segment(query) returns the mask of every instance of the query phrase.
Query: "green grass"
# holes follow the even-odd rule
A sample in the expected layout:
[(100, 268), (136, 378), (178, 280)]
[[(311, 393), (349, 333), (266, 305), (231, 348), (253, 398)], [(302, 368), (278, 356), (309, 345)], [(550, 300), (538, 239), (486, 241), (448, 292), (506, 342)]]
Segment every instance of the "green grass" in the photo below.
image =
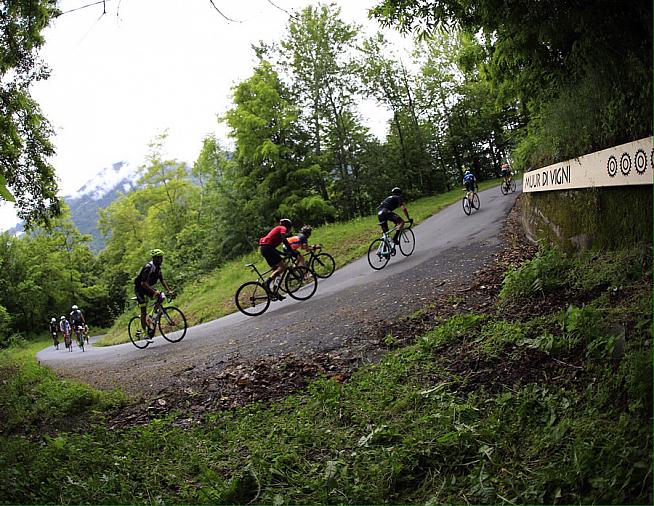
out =
[[(651, 504), (652, 430), (651, 286), (646, 275), (635, 278), (628, 273), (614, 278), (622, 288), (621, 298), (595, 290), (592, 295), (579, 286), (569, 287), (588, 302), (522, 321), (504, 320), (502, 310), (491, 316), (467, 312), (453, 317), (411, 345), (387, 353), (379, 364), (361, 367), (345, 384), (323, 377), (304, 390), (271, 405), (255, 404), (241, 409), (207, 414), (203, 423), (182, 430), (171, 425), (173, 417), (156, 419), (144, 426), (109, 430), (99, 421), (80, 431), (62, 429), (49, 436), (40, 435), (43, 422), (55, 428), (71, 416), (110, 411), (121, 399), (110, 394), (99, 394), (73, 382), (61, 382), (29, 360), (40, 345), (1, 352), (0, 414), (17, 404), (0, 438), (0, 501), (12, 503), (71, 503), (364, 504), (377, 503)], [(609, 254), (567, 262), (566, 279), (585, 280), (594, 270), (611, 269), (616, 257)], [(554, 347), (537, 357), (530, 341), (548, 332), (558, 340), (574, 337), (572, 346)], [(618, 361), (605, 333), (615, 325), (626, 325), (629, 333)], [(518, 366), (527, 372), (547, 372), (534, 381), (507, 381)], [(540, 294), (531, 294), (522, 303), (538, 304)], [(452, 372), (455, 357), (467, 366)], [(474, 379), (491, 367), (484, 381)]]
[[(180, 297), (173, 303), (183, 309), (190, 326), (218, 318), (236, 311), (234, 295), (239, 285), (256, 277), (244, 264), (255, 263), (260, 272), (267, 270), (267, 265), (259, 253), (255, 252), (228, 262), (220, 268), (183, 287)], [(316, 228), (312, 233), (311, 242), (319, 244), (335, 258), (337, 269), (365, 255), (372, 240), (381, 235), (376, 216), (370, 216)], [(449, 192), (430, 197), (422, 198), (407, 205), (410, 214), (416, 224), (435, 214), (445, 207), (460, 200), (464, 193), (458, 188)], [(96, 343), (100, 346), (129, 342), (127, 327), (129, 319), (138, 313), (136, 304), (133, 309), (120, 316), (104, 338)], [(500, 178), (480, 183), (480, 191), (500, 184)]]

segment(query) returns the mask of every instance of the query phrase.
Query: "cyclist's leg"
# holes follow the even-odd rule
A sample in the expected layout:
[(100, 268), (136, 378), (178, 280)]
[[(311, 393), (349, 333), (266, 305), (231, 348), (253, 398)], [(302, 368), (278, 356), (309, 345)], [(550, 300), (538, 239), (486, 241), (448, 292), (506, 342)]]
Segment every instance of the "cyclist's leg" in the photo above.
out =
[(272, 270), (269, 278), (265, 281), (265, 285), (268, 290), (275, 293), (278, 298), (283, 299), (284, 297), (278, 294), (274, 287), (273, 281), (277, 278), (281, 276), (285, 269), (286, 265), (279, 251), (271, 245), (261, 245), (260, 250), (262, 255), (266, 260)]

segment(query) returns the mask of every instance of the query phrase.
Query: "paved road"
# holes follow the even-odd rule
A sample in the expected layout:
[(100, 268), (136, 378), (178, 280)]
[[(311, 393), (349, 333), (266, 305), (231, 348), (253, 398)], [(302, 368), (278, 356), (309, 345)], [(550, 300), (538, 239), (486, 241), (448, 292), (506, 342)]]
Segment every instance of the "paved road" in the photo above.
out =
[(157, 392), (185, 374), (200, 374), (223, 366), (232, 360), (293, 352), (298, 354), (339, 349), (347, 339), (349, 343), (362, 337), (369, 325), (379, 325), (423, 307), (433, 297), (447, 287), (444, 282), (461, 279), (492, 259), (493, 254), (499, 249), (501, 228), (520, 191), (503, 197), (498, 186), (480, 193), (481, 209), (470, 216), (464, 215), (460, 201), (448, 207), (415, 227), (416, 249), (411, 257), (396, 255), (382, 271), (372, 271), (365, 257), (337, 270), (330, 279), (320, 281), (316, 294), (309, 301), (299, 302), (288, 297), (285, 301), (272, 303), (267, 312), (257, 317), (247, 317), (239, 312), (190, 328), (183, 341), (172, 344), (159, 337), (145, 350), (138, 350), (130, 343), (108, 347), (88, 347), (84, 353), (77, 349), (72, 353), (49, 348), (36, 354), (39, 361), (66, 375), (84, 380), (98, 387), (107, 388), (122, 386), (129, 392)]

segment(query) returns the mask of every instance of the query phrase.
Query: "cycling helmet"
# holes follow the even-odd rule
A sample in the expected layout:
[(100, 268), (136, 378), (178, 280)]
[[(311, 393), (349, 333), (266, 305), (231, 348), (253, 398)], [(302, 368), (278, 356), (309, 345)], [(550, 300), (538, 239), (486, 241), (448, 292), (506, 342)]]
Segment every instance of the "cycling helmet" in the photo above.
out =
[(154, 248), (156, 249), (151, 250), (151, 255), (153, 258), (156, 257), (162, 257), (164, 256), (164, 252), (160, 249)]
[(78, 306), (77, 305), (73, 305), (71, 309), (75, 311), (78, 310)]
[(286, 227), (286, 228), (290, 228), (292, 227), (292, 223), (290, 219), (284, 218), (282, 219), (280, 219), (279, 224)]
[(394, 187), (391, 191), (392, 194), (395, 195), (400, 195), (401, 193), (401, 189), (398, 187)]
[(51, 323), (56, 323), (56, 318), (52, 317), (54, 318), (51, 318)]
[(300, 229), (300, 233), (301, 233), (307, 237), (311, 235), (312, 231), (312, 227), (308, 226), (304, 226)]
[(66, 318), (66, 317), (62, 315), (60, 318), (60, 320), (65, 320)]

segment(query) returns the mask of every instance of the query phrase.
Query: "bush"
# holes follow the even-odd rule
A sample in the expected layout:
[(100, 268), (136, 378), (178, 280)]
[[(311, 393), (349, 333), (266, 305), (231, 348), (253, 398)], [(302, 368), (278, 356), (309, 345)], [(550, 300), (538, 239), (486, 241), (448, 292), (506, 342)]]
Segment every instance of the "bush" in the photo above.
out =
[(538, 294), (543, 295), (553, 292), (566, 284), (566, 274), (572, 264), (571, 260), (562, 252), (556, 249), (544, 248), (532, 260), (525, 262), (519, 269), (511, 268), (505, 275), (499, 297), (505, 301), (516, 301), (521, 299), (530, 298)]

